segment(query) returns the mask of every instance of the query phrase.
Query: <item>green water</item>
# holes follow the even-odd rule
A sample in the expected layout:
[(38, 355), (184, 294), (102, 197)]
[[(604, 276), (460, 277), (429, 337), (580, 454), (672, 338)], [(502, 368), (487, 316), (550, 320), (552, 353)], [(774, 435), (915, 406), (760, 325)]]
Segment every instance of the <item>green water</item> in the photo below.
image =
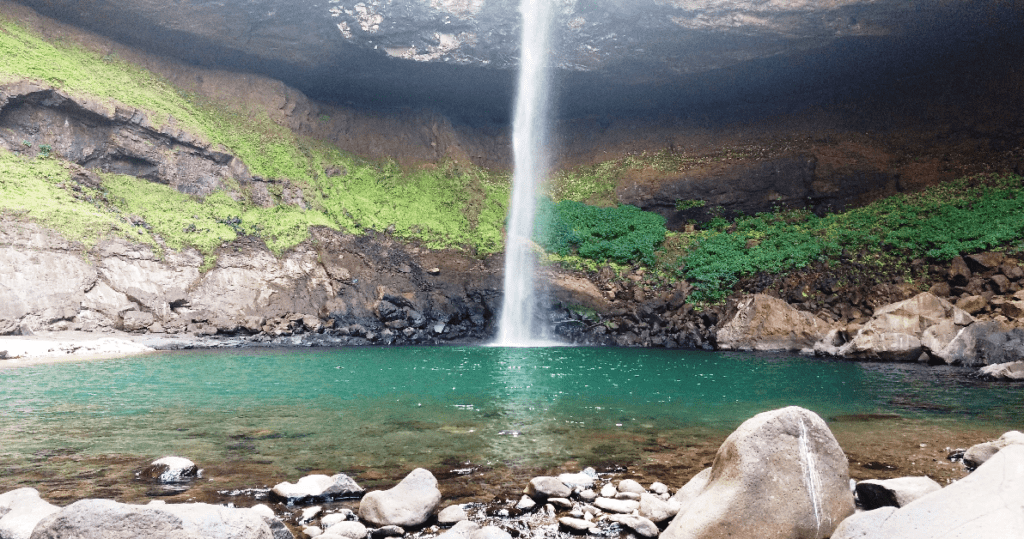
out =
[(474, 347), (434, 347), (203, 351), (0, 370), (0, 462), (58, 449), (84, 455), (186, 456), (198, 462), (256, 461), (293, 473), (313, 469), (428, 466), (465, 461), (487, 465), (517, 464), (547, 466), (574, 459), (583, 463), (638, 459), (644, 442), (656, 437), (682, 438), (726, 433), (756, 413), (789, 405), (805, 406), (830, 420), (853, 414), (894, 414), (923, 421), (954, 424), (960, 422), (1019, 428), (1024, 393), (1018, 385), (974, 381), (961, 369), (832, 361), (809, 358), (609, 348), (510, 349)]

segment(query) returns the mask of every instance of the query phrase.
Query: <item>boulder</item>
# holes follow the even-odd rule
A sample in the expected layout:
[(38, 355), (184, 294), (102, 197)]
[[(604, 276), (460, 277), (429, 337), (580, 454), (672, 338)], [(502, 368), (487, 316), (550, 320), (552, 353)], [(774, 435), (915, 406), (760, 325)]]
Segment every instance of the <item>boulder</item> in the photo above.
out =
[(716, 454), (707, 483), (698, 495), (679, 512), (662, 535), (662, 539), (707, 538), (757, 539), (768, 537), (822, 539), (830, 536), (841, 521), (854, 512), (854, 500), (849, 485), (848, 463), (844, 453), (823, 420), (811, 411), (796, 406), (759, 414), (744, 423), (727, 438)]
[(956, 307), (957, 307), (972, 315), (976, 314), (984, 310), (988, 305), (988, 301), (984, 296), (978, 295), (972, 295), (959, 299), (956, 303)]
[(146, 329), (155, 322), (155, 317), (150, 313), (133, 310), (122, 313), (122, 326), (125, 331), (131, 332), (140, 331)]
[(621, 524), (632, 530), (638, 535), (642, 537), (653, 538), (658, 536), (660, 531), (656, 524), (650, 520), (641, 516), (631, 515), (610, 515), (608, 520)]
[[(924, 292), (910, 299), (880, 307), (849, 342), (840, 347), (836, 355), (844, 357), (906, 361), (916, 361), (926, 348), (925, 343), (930, 347), (943, 344), (963, 327), (973, 323), (974, 319), (969, 313), (928, 292)], [(934, 352), (934, 348), (927, 348), (929, 352)]]
[(556, 477), (546, 476), (539, 476), (531, 479), (524, 491), (524, 493), (538, 501), (542, 501), (550, 497), (569, 497), (572, 493), (572, 489)]
[(971, 474), (942, 489), (922, 497), (899, 509), (884, 508), (859, 514), (849, 519), (838, 528), (831, 539), (927, 539), (939, 537), (946, 539), (967, 539), (1024, 537), (1024, 445), (1011, 445), (1002, 450)]
[(456, 523), (450, 530), (437, 536), (435, 539), (469, 539), (474, 532), (479, 531), (481, 527), (477, 523), (467, 520)]
[(282, 521), (276, 516), (271, 508), (264, 504), (259, 504), (250, 507), (250, 511), (260, 516), (270, 529), (273, 535), (274, 539), (294, 539), (293, 535)]
[(1019, 431), (1008, 431), (1002, 435), (996, 440), (982, 443), (972, 446), (964, 453), (963, 460), (964, 464), (969, 468), (976, 468), (980, 466), (1001, 450), (1011, 445), (1019, 445), (1024, 446), (1024, 434)]
[(920, 497), (943, 488), (937, 482), (926, 476), (906, 477), (884, 480), (866, 480), (858, 482), (856, 486), (857, 497), (864, 509), (870, 510), (885, 506), (902, 507)]
[(1003, 363), (990, 365), (983, 367), (979, 370), (979, 375), (983, 377), (998, 380), (1024, 380), (1024, 361), (1015, 361), (1017, 362)]
[(973, 323), (958, 333), (955, 338), (939, 351), (932, 351), (932, 355), (949, 364), (977, 367), (994, 364), (1024, 360), (1024, 329), (1010, 327), (997, 321)]
[(692, 478), (673, 495), (672, 499), (678, 503), (680, 508), (678, 512), (684, 511), (689, 505), (705, 488), (711, 476), (712, 468), (706, 468)]
[(722, 350), (800, 350), (812, 348), (816, 342), (824, 338), (831, 329), (829, 324), (809, 313), (796, 310), (783, 300), (762, 294), (756, 294), (739, 302), (736, 315), (717, 331), (717, 343)]
[(1004, 304), (1001, 309), (1002, 314), (1011, 319), (1018, 320), (1024, 318), (1024, 301), (1011, 301)]
[(193, 461), (186, 458), (174, 456), (166, 456), (154, 461), (147, 467), (137, 473), (137, 477), (156, 480), (161, 483), (176, 483), (185, 482), (200, 477), (201, 472)]
[(60, 508), (49, 503), (42, 499), (36, 489), (27, 487), (13, 490), (0, 495), (0, 538), (7, 539), (29, 539), (33, 530), (40, 521), (52, 514), (58, 512)]
[(333, 476), (318, 474), (302, 477), (297, 483), (283, 482), (276, 485), (271, 491), (272, 497), (282, 500), (290, 504), (301, 504), (338, 499), (357, 498), (363, 494), (364, 490), (355, 481), (345, 474), (337, 474)]
[(976, 272), (983, 272), (997, 268), (1002, 264), (1005, 259), (1005, 254), (996, 252), (984, 252), (966, 256), (962, 258), (972, 270)]
[(956, 286), (964, 286), (968, 283), (972, 276), (972, 273), (964, 259), (958, 255), (951, 262), (948, 276), (950, 283)]
[(422, 468), (417, 468), (411, 472), (396, 486), (385, 491), (374, 491), (369, 493), (361, 500), (358, 513), (360, 518), (378, 527), (393, 525), (409, 528), (421, 525), (427, 521), (437, 508), (441, 499), (441, 494), (437, 487), (437, 481), (430, 471)]
[(111, 500), (88, 499), (76, 502), (45, 518), (37, 525), (31, 535), (30, 539), (52, 539), (65, 538), (86, 539), (132, 539), (143, 537), (150, 539), (275, 539), (275, 535), (259, 513), (249, 510), (198, 503), (192, 504), (168, 504), (141, 506), (118, 503)]

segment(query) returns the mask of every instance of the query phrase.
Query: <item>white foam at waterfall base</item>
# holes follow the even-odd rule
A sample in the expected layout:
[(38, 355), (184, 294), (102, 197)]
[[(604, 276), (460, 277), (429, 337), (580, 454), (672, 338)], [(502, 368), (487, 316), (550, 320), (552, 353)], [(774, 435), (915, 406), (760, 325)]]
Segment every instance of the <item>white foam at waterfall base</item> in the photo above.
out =
[(545, 340), (534, 326), (534, 312), (536, 288), (534, 283), (535, 265), (532, 237), (534, 221), (536, 187), (547, 175), (549, 164), (547, 152), (550, 81), (550, 69), (548, 65), (552, 9), (548, 0), (522, 0), (520, 6), (522, 18), (521, 55), (518, 87), (513, 124), (513, 147), (514, 159), (513, 190), (507, 227), (503, 303), (495, 346), (541, 346), (555, 344)]

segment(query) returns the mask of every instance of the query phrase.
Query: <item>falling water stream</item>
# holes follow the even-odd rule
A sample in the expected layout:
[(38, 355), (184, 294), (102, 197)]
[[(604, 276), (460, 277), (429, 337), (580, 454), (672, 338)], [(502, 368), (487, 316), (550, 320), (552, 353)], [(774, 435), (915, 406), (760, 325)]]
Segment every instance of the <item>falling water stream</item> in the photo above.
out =
[(513, 188), (507, 232), (504, 274), (504, 300), (499, 323), (499, 332), (496, 345), (518, 347), (544, 344), (533, 322), (533, 313), (535, 304), (534, 255), (531, 246), (535, 206), (535, 190), (538, 183), (543, 180), (548, 169), (547, 144), (548, 140), (547, 126), (549, 106), (550, 80), (548, 57), (550, 46), (551, 8), (547, 0), (522, 0), (520, 8), (522, 16), (521, 61), (513, 125), (513, 141), (514, 163)]

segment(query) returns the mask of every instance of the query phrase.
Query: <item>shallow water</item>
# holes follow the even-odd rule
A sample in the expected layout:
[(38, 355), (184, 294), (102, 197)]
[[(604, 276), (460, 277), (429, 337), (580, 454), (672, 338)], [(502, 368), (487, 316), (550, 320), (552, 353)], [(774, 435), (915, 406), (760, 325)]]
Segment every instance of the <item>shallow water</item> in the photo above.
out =
[(254, 487), (315, 472), (348, 472), (363, 483), (388, 482), (419, 466), (448, 471), (451, 478), (489, 469), (495, 483), (511, 470), (617, 464), (640, 467), (704, 466), (727, 433), (756, 413), (789, 405), (805, 406), (826, 418), (849, 454), (867, 453), (886, 439), (933, 446), (968, 431), (975, 437), (1020, 427), (1024, 393), (1018, 385), (976, 381), (960, 369), (900, 364), (860, 363), (797, 357), (613, 348), (549, 348), (429, 347), (203, 351), (164, 353), (139, 357), (0, 370), (0, 490), (44, 482), (57, 498), (72, 500), (85, 494), (137, 498), (148, 491), (143, 484), (124, 491), (132, 470), (157, 457), (172, 454), (188, 457), (207, 468), (208, 481), (218, 488)]

